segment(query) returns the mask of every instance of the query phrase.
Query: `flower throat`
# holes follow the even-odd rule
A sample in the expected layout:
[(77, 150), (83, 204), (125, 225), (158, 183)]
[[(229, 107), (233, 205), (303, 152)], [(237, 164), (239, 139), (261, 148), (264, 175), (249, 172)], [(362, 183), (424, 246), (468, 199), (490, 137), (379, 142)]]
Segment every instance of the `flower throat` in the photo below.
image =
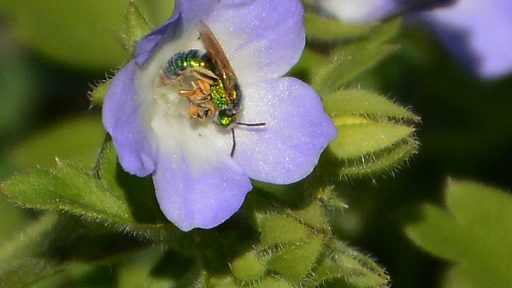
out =
[(187, 98), (189, 102), (188, 113), (192, 118), (203, 119), (209, 118), (219, 126), (231, 129), (233, 142), (230, 156), (234, 155), (236, 144), (234, 125), (251, 126), (264, 126), (266, 123), (246, 123), (236, 122), (241, 107), (242, 93), (236, 75), (219, 43), (208, 26), (201, 22), (199, 26), (200, 38), (204, 45), (206, 52), (195, 49), (178, 52), (167, 61), (161, 71), (160, 78), (161, 85), (179, 85), (179, 96)]

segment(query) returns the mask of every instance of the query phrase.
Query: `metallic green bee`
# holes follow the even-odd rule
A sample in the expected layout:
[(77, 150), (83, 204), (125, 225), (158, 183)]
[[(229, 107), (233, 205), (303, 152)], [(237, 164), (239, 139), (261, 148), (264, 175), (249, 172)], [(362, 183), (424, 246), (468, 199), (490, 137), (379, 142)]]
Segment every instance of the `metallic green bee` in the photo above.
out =
[(204, 22), (199, 23), (199, 30), (200, 38), (206, 50), (204, 53), (196, 49), (179, 52), (169, 59), (162, 70), (161, 77), (161, 83), (165, 85), (179, 81), (181, 84), (182, 89), (179, 90), (179, 95), (186, 97), (189, 101), (189, 115), (195, 118), (202, 119), (211, 118), (214, 123), (222, 127), (231, 128), (233, 143), (230, 156), (233, 157), (236, 145), (236, 140), (233, 125), (252, 126), (263, 126), (267, 124), (263, 123), (245, 123), (237, 122), (237, 117), (241, 107), (242, 98), (242, 94), (238, 80), (220, 44), (210, 29)]

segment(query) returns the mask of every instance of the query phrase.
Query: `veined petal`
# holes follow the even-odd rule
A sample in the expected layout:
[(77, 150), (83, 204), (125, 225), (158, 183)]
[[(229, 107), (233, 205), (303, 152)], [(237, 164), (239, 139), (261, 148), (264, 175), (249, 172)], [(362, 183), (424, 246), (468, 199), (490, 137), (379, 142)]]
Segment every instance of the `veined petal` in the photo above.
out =
[(248, 83), (283, 76), (298, 60), (305, 45), (305, 35), (303, 23), (303, 7), (301, 2), (297, 0), (267, 0), (249, 1), (222, 1), (214, 9), (206, 21), (221, 44), (242, 85)]
[(297, 181), (308, 175), (313, 169), (317, 163), (320, 155), (337, 133), (335, 126), (325, 112), (320, 99), (314, 90), (308, 85), (294, 78), (282, 78), (265, 81), (244, 87), (244, 99), (240, 122), (249, 123), (263, 122), (267, 124), (262, 127), (251, 127), (237, 126), (236, 131), (237, 148), (234, 158), (251, 178), (258, 180), (279, 184), (285, 184)]
[(153, 172), (155, 168), (154, 156), (155, 154), (155, 146), (148, 130), (144, 125), (141, 100), (138, 96), (138, 92), (135, 86), (135, 78), (137, 66), (135, 62), (131, 61), (126, 66), (121, 69), (113, 79), (107, 92), (103, 106), (103, 122), (106, 129), (112, 137), (114, 145), (118, 154), (119, 161), (125, 170), (130, 173), (139, 176), (145, 176)]
[[(188, 231), (194, 228), (212, 228), (222, 223), (235, 213), (241, 206), (246, 195), (252, 188), (249, 178), (239, 166), (227, 155), (216, 155), (218, 159), (206, 165), (196, 166), (197, 162), (193, 164), (195, 156), (186, 155), (181, 153), (169, 154), (162, 153), (158, 158), (157, 169), (153, 177), (158, 201), (162, 210), (166, 217), (183, 231)], [(206, 151), (210, 147), (206, 146), (201, 148)]]

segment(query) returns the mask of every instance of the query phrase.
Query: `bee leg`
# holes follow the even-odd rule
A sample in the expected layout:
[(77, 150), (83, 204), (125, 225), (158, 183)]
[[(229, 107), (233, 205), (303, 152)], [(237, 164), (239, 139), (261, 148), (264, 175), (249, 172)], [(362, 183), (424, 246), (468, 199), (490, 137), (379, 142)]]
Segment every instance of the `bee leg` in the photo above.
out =
[(194, 104), (195, 103), (190, 103), (189, 105), (188, 112), (190, 117), (194, 118), (201, 119), (201, 120), (206, 118), (206, 114), (205, 109), (199, 106)]
[(202, 102), (204, 103), (196, 104), (201, 108), (199, 109), (203, 109), (204, 111), (205, 118), (210, 117), (214, 115), (216, 111), (216, 109), (215, 105), (211, 102), (207, 101), (208, 102)]
[(210, 91), (211, 93), (210, 85), (198, 79), (197, 84), (193, 83), (193, 87), (195, 87), (195, 90), (185, 91), (184, 92), (187, 97), (189, 101), (195, 104), (202, 104), (210, 101), (211, 97)]
[(198, 104), (190, 102), (189, 107), (189, 116), (199, 119), (205, 119), (213, 115), (215, 107), (210, 103), (202, 103)]
[(211, 89), (209, 84), (201, 80), (196, 80), (198, 81), (191, 82), (192, 88), (188, 89), (180, 89), (179, 91), (179, 95), (185, 97), (187, 97), (192, 103), (197, 104), (207, 101), (210, 99), (211, 95), (210, 96)]
[(236, 144), (236, 140), (234, 128), (231, 128), (232, 140), (232, 146), (230, 154), (231, 157), (233, 158), (235, 152)]
[(211, 90), (211, 83), (209, 83), (205, 81), (199, 79), (197, 82), (198, 87), (204, 95), (210, 94)]
[(198, 88), (196, 84), (193, 82), (191, 82), (192, 88), (186, 89), (179, 89), (179, 93), (178, 91), (179, 96), (188, 97), (192, 96), (196, 93)]

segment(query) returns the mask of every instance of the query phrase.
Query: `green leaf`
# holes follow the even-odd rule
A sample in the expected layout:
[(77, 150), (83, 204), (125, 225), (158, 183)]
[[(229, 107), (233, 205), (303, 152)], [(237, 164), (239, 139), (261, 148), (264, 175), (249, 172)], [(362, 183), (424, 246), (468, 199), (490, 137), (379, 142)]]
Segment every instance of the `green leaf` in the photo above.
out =
[(310, 13), (305, 13), (305, 26), (307, 38), (312, 40), (333, 41), (338, 41), (344, 38), (355, 37), (359, 37), (370, 32), (374, 25), (362, 24), (350, 24), (341, 22), (334, 19), (326, 18)]
[(371, 31), (371, 36), (374, 42), (379, 43), (383, 43), (391, 39), (397, 35), (401, 28), (402, 24), (402, 19), (398, 17), (395, 17), (385, 22), (380, 25), (375, 26), (375, 29)]
[(161, 223), (169, 224), (168, 220), (164, 217), (156, 200), (152, 179), (149, 177), (142, 178), (127, 174), (120, 165), (117, 160), (116, 152), (112, 142), (108, 140), (104, 144), (103, 157), (100, 162), (99, 170), (97, 174), (101, 180), (118, 198), (125, 199), (127, 203), (130, 207), (133, 219), (139, 223), (146, 223), (150, 224)]
[[(495, 236), (504, 236), (508, 235), (512, 236), (512, 211), (508, 210), (512, 207), (512, 199), (511, 195), (492, 187), (469, 181), (464, 181), (450, 180), (448, 186), (446, 197), (447, 208), (454, 214), (457, 221), (467, 228), (475, 228), (470, 232), (481, 234), (478, 236), (485, 237), (489, 233), (495, 233), (499, 231), (509, 232), (505, 234), (500, 233)], [(492, 223), (492, 225), (476, 226), (475, 223)], [(493, 242), (493, 244), (499, 245), (509, 243), (507, 240), (506, 243), (500, 242)], [(501, 237), (497, 237), (493, 240), (506, 240)]]
[(268, 263), (268, 268), (273, 270), (281, 274), (286, 279), (293, 282), (297, 282), (304, 278), (311, 270), (317, 258), (322, 250), (323, 238), (315, 236), (310, 238), (301, 244), (287, 245), (277, 254), (272, 257)]
[(376, 43), (369, 40), (365, 40), (346, 45), (334, 51), (330, 56), (330, 61), (326, 66), (321, 66), (313, 73), (312, 86), (318, 91), (321, 96), (325, 96), (338, 89), (344, 84), (356, 77), (359, 74), (370, 68), (396, 50), (396, 47), (378, 42)]
[(448, 185), (446, 193), (446, 201), (449, 212), (445, 212), (430, 205), (422, 205), (412, 217), (408, 214), (405, 230), (410, 239), (422, 248), (434, 255), (449, 259), (455, 263), (448, 277), (447, 287), (453, 287), (457, 283), (465, 283), (466, 287), (512, 287), (512, 277), (510, 273), (510, 267), (512, 267), (512, 247), (509, 242), (512, 237), (512, 196), (498, 189), (467, 181), (451, 180)]
[(0, 223), (0, 243), (5, 243), (9, 238), (20, 230), (26, 225), (29, 219), (28, 215), (25, 214), (23, 210), (18, 207), (16, 207), (11, 203), (7, 201), (7, 198), (2, 195), (0, 197), (0, 219), (4, 219)]
[(263, 261), (257, 254), (251, 251), (235, 259), (230, 266), (234, 276), (238, 279), (242, 281), (251, 281), (256, 280), (264, 276), (265, 271), (265, 267)]
[(359, 177), (392, 171), (416, 152), (418, 145), (414, 134), (415, 128), (406, 123), (419, 122), (419, 117), (382, 96), (360, 89), (342, 89), (324, 98), (324, 103), (327, 111), (332, 117), (338, 129), (338, 136), (329, 146), (333, 156), (338, 159), (343, 160), (339, 165), (338, 171), (341, 176), (350, 177)]
[(260, 283), (261, 286), (258, 287), (265, 288), (290, 288), (294, 287), (294, 286), (283, 279), (279, 279), (271, 276), (264, 278)]
[(43, 237), (43, 234), (47, 233), (57, 220), (57, 214), (49, 213), (42, 216), (32, 223), (28, 224), (25, 228), (9, 238), (4, 240), (0, 244), (0, 262), (4, 265), (11, 262), (14, 259), (20, 259), (24, 256), (29, 254), (34, 251), (41, 248), (40, 242)]
[(310, 77), (309, 73), (312, 67), (316, 67), (319, 65), (326, 65), (328, 60), (326, 56), (321, 53), (316, 52), (308, 47), (306, 46), (303, 51), (300, 59), (299, 60), (289, 73), (291, 75), (303, 79), (307, 79)]
[(358, 159), (347, 159), (341, 163), (339, 163), (338, 172), (340, 176), (349, 177), (360, 177), (370, 175), (374, 175), (389, 172), (391, 172), (398, 167), (417, 152), (417, 147), (418, 145), (414, 139), (408, 139), (408, 140), (397, 144), (388, 149), (369, 155), (365, 155)]
[(137, 43), (146, 35), (151, 31), (151, 27), (147, 20), (134, 2), (130, 1), (126, 10), (125, 15), (125, 32), (123, 36), (124, 43), (125, 49), (129, 54), (134, 54), (136, 47)]
[(60, 272), (64, 270), (66, 266), (57, 264), (36, 258), (30, 258), (20, 261), (12, 261), (10, 265), (6, 266), (0, 268), (0, 287), (19, 288), (27, 287), (32, 284), (45, 278)]
[[(128, 0), (118, 1), (111, 1), (91, 0), (87, 1), (73, 0), (45, 1), (30, 0), (17, 3), (6, 11), (15, 19), (14, 27), (18, 35), (31, 47), (43, 55), (57, 61), (70, 65), (91, 69), (103, 70), (119, 66), (127, 55), (120, 46), (118, 40), (119, 32), (123, 31), (124, 19), (123, 13), (129, 2)], [(159, 0), (153, 2), (152, 7), (158, 5), (160, 9), (144, 9), (144, 11), (153, 11), (159, 13), (166, 12), (169, 16), (172, 11), (169, 1)], [(141, 5), (147, 1), (139, 1)], [(146, 8), (145, 4), (140, 6)]]
[[(40, 169), (13, 177), (3, 184), (3, 191), (11, 200), (24, 207), (57, 211), (65, 211), (95, 221), (107, 223), (115, 229), (163, 243), (171, 244), (172, 240), (180, 234), (178, 229), (167, 221), (157, 222), (149, 221), (155, 213), (161, 213), (160, 210), (146, 210), (148, 216), (140, 217), (140, 207), (155, 207), (144, 202), (139, 205), (138, 201), (150, 193), (154, 195), (152, 191), (123, 190), (119, 191), (114, 187), (108, 187), (105, 182), (93, 178), (90, 174), (78, 167), (69, 164), (59, 163), (58, 168), (51, 170)], [(134, 195), (128, 193), (139, 193), (145, 196)]]
[(373, 260), (366, 256), (349, 247), (340, 241), (334, 239), (329, 245), (330, 249), (328, 253), (320, 262), (313, 272), (314, 277), (311, 279), (315, 286), (326, 282), (341, 283), (338, 285), (334, 285), (331, 287), (343, 287), (347, 286), (352, 287), (371, 288), (389, 287), (389, 277), (382, 268), (379, 267)]
[(319, 201), (312, 201), (312, 203), (303, 209), (291, 211), (289, 213), (290, 216), (296, 218), (301, 222), (315, 229), (324, 230), (328, 229), (328, 223), (323, 211), (322, 210)]
[(460, 228), (456, 222), (449, 213), (439, 208), (429, 204), (424, 204), (405, 213), (404, 216), (410, 219), (411, 223), (405, 226), (405, 231), (408, 237), (414, 241), (418, 245), (438, 257), (453, 261), (460, 257), (459, 240), (457, 234), (461, 233)]
[(175, 285), (174, 281), (170, 279), (156, 276), (152, 274), (152, 270), (163, 255), (161, 248), (156, 247), (152, 247), (137, 252), (126, 259), (120, 266), (117, 280), (118, 284), (117, 288), (129, 288), (150, 287), (155, 288), (174, 287)]
[(419, 121), (419, 117), (415, 115), (407, 109), (402, 107), (380, 95), (361, 89), (343, 89), (324, 97), (323, 102), (327, 113), (334, 117), (338, 115), (356, 115), (370, 118), (371, 119), (378, 119), (382, 120), (393, 119), (413, 121)]
[(65, 269), (51, 275), (46, 275), (46, 277), (41, 277), (33, 284), (28, 287), (34, 288), (44, 288), (67, 287), (114, 287), (115, 280), (112, 276), (113, 268), (117, 268), (111, 264), (87, 264), (71, 262), (72, 263), (56, 264), (57, 268), (61, 267)]
[(125, 202), (109, 191), (100, 183), (96, 181), (86, 172), (79, 168), (61, 163), (58, 168), (51, 171), (38, 169), (36, 171), (16, 176), (8, 180), (3, 186), (4, 193), (13, 201), (23, 206), (37, 209), (60, 210), (67, 211), (80, 216), (85, 216), (92, 219), (102, 218), (120, 222), (125, 222), (131, 219), (131, 213)]
[(96, 155), (98, 146), (104, 137), (105, 132), (99, 118), (95, 115), (94, 117), (87, 116), (71, 119), (65, 122), (44, 130), (38, 133), (19, 145), (15, 147), (11, 154), (11, 160), (20, 167), (25, 168), (34, 168), (35, 166), (50, 167), (54, 165), (56, 158), (60, 158), (75, 161), (79, 163), (92, 165), (92, 162)]
[(369, 37), (362, 40), (352, 42), (335, 49), (329, 56), (329, 63), (325, 65), (318, 65), (317, 68), (313, 73), (312, 85), (319, 94), (323, 96), (328, 95), (335, 91), (359, 74), (373, 66), (392, 52), (396, 50), (396, 47), (385, 43), (397, 33), (400, 26), (400, 20), (393, 20), (384, 25), (379, 26), (369, 34)]
[(110, 79), (103, 81), (99, 83), (94, 87), (92, 89), (89, 94), (89, 98), (91, 102), (91, 106), (101, 106), (103, 103), (106, 94), (110, 85)]
[(274, 215), (265, 216), (261, 224), (261, 237), (260, 239), (263, 245), (272, 245), (289, 242), (294, 243), (302, 241), (311, 237), (312, 236), (307, 227), (299, 223), (295, 220), (287, 216), (282, 215), (278, 214), (272, 214)]
[(334, 121), (339, 130), (337, 138), (330, 144), (330, 148), (337, 157), (346, 159), (357, 158), (386, 149), (403, 141), (412, 136), (414, 128), (402, 125), (390, 123), (371, 122), (363, 119), (350, 117), (336, 117)]
[(213, 277), (209, 279), (209, 282), (207, 286), (205, 287), (218, 288), (237, 288), (239, 287), (236, 283), (234, 279), (231, 277)]

